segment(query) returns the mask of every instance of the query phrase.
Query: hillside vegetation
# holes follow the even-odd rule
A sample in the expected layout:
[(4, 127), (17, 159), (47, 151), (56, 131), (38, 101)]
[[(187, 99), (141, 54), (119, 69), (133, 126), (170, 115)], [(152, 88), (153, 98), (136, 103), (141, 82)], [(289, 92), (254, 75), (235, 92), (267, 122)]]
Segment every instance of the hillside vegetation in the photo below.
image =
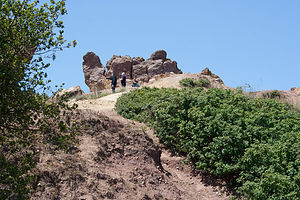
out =
[[(15, 199), (19, 200), (28, 199), (34, 184), (38, 178), (38, 174), (35, 169), (40, 157), (40, 150), (47, 147), (69, 150), (76, 143), (77, 123), (71, 120), (72, 112), (77, 106), (67, 106), (67, 99), (64, 97), (60, 97), (53, 101), (48, 100), (48, 95), (51, 91), (47, 77), (46, 69), (50, 66), (48, 57), (55, 59), (55, 52), (72, 46), (64, 38), (64, 25), (61, 19), (66, 13), (65, 4), (65, 0), (31, 1), (26, 0), (22, 1), (18, 0), (2, 0), (0, 3), (0, 59), (0, 199)], [(73, 47), (77, 43), (73, 41)]]
[(224, 179), (235, 188), (239, 193), (248, 199), (297, 199), (300, 195), (300, 158), (299, 154), (300, 148), (300, 114), (294, 111), (287, 105), (271, 99), (253, 98), (244, 95), (241, 91), (223, 90), (214, 88), (206, 90), (199, 88), (192, 88), (180, 90), (172, 89), (143, 88), (123, 95), (118, 100), (116, 104), (116, 111), (124, 117), (146, 123), (153, 127), (160, 140), (173, 150), (187, 155), (189, 160), (193, 162), (198, 170), (205, 170), (216, 176)]

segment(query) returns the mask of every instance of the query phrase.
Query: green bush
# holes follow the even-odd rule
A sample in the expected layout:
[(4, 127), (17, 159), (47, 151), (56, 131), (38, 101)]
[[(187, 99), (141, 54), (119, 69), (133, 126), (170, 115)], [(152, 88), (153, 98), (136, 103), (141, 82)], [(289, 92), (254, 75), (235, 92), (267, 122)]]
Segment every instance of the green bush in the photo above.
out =
[(300, 196), (300, 173), (299, 169), (300, 163), (300, 159), (299, 155), (300, 149), (299, 140), (300, 136), (300, 132), (291, 132), (282, 135), (280, 139), (272, 142), (260, 143), (253, 144), (250, 148), (247, 149), (241, 161), (241, 163), (243, 170), (240, 175), (239, 180), (243, 184), (238, 190), (250, 199), (298, 199)]
[(277, 90), (272, 90), (274, 91), (264, 93), (263, 96), (264, 98), (279, 99), (281, 98), (281, 95), (279, 91)]
[(195, 87), (195, 83), (194, 79), (190, 78), (187, 78), (180, 80), (179, 83), (182, 87)]
[(196, 82), (195, 80), (195, 84), (199, 87), (210, 87), (210, 81), (207, 79), (203, 78), (199, 78)]
[(187, 78), (180, 80), (179, 83), (182, 87), (194, 88), (195, 87), (210, 87), (210, 82), (209, 80), (204, 78), (200, 78), (197, 80), (196, 80), (192, 78)]
[(118, 99), (116, 106), (117, 112), (125, 117), (147, 123), (152, 126), (160, 139), (169, 147), (179, 152), (187, 154), (190, 160), (195, 163), (197, 168), (206, 170), (215, 175), (230, 181), (239, 187), (238, 191), (246, 197), (252, 199), (266, 199), (270, 197), (274, 199), (295, 199), (299, 194), (299, 177), (300, 115), (291, 111), (288, 106), (271, 99), (252, 99), (240, 93), (229, 90), (211, 89), (205, 90), (198, 88), (178, 90), (174, 89), (157, 89), (143, 88), (124, 95)]

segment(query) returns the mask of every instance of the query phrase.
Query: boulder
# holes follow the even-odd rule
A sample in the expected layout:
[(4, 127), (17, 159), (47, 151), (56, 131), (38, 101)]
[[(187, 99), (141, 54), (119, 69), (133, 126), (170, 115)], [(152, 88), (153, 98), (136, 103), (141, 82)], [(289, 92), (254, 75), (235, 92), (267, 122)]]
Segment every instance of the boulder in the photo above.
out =
[(108, 70), (106, 74), (108, 76), (112, 76), (110, 75), (114, 74), (119, 78), (122, 76), (122, 72), (125, 72), (128, 77), (131, 78), (132, 78), (132, 65), (133, 61), (130, 56), (116, 56), (114, 55), (107, 63), (107, 70)]
[(212, 80), (221, 84), (224, 84), (221, 78), (215, 74), (210, 71), (209, 68), (206, 68), (202, 70), (200, 74), (200, 75), (209, 76), (211, 79), (212, 77)]
[(106, 66), (106, 68), (108, 72), (107, 73), (111, 71), (112, 66), (112, 62), (117, 58), (121, 58), (121, 56), (115, 55), (113, 55), (111, 59), (107, 61)]
[(83, 56), (83, 69), (85, 81), (86, 85), (90, 88), (90, 91), (92, 91), (96, 88), (100, 90), (105, 88), (103, 81), (105, 72), (105, 68), (102, 64), (99, 57), (93, 52), (88, 52), (87, 54)]
[(165, 52), (167, 51), (161, 50), (157, 50), (159, 51), (155, 51), (154, 54), (153, 52), (150, 58), (152, 60), (160, 60), (160, 59), (164, 61), (166, 60), (167, 53)]
[(143, 62), (144, 61), (146, 60), (142, 57), (133, 57), (132, 59), (132, 63), (133, 65), (137, 65)]
[(147, 75), (148, 77), (148, 67), (144, 62), (136, 65), (133, 65), (132, 70), (132, 75), (133, 79), (137, 79), (142, 76)]
[(176, 61), (166, 60), (163, 64), (164, 73), (170, 73), (172, 72), (176, 74), (182, 74), (182, 72), (179, 68), (178, 70), (177, 63)]
[(64, 89), (56, 94), (57, 96), (66, 95), (69, 97), (67, 98), (73, 98), (77, 96), (85, 94), (84, 93), (84, 91), (79, 87), (81, 86), (74, 86), (68, 89)]
[(202, 70), (200, 74), (203, 75), (209, 76), (213, 78), (220, 78), (220, 77), (210, 71), (209, 68), (206, 67), (206, 68)]
[(209, 70), (210, 69), (206, 67), (206, 68), (202, 70), (200, 74), (210, 76), (212, 75), (212, 72)]
[(152, 77), (159, 74), (163, 74), (165, 73), (163, 65), (163, 60), (161, 59), (157, 60), (153, 60), (149, 59), (142, 63), (147, 66), (148, 76), (151, 77)]
[(295, 87), (292, 91), (297, 95), (300, 96), (300, 87), (296, 88)]
[(164, 50), (158, 50), (151, 54), (151, 57), (148, 59), (139, 63), (140, 64), (134, 64), (133, 62), (132, 73), (132, 77), (138, 80), (144, 81), (148, 82), (149, 80), (150, 79), (157, 75), (161, 74), (172, 73), (179, 74), (183, 72), (177, 67), (177, 62), (166, 58), (167, 54)]

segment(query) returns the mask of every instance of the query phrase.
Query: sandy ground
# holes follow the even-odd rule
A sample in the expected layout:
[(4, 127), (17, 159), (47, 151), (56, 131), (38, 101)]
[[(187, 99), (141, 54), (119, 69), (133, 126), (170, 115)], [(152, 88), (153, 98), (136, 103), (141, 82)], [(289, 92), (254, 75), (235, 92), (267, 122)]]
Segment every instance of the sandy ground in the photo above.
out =
[(93, 99), (83, 100), (77, 101), (73, 100), (69, 103), (75, 103), (78, 105), (78, 109), (87, 109), (95, 111), (113, 111), (117, 98), (121, 96), (124, 93), (116, 93), (101, 97), (103, 98)]

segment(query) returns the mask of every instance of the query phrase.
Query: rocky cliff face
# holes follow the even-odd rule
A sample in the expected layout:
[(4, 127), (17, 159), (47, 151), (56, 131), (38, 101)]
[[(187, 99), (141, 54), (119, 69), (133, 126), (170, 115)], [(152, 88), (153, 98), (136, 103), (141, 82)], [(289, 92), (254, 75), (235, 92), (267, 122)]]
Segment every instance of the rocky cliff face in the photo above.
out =
[(166, 51), (162, 50), (158, 50), (151, 54), (150, 58), (146, 60), (142, 57), (135, 57), (131, 58), (129, 55), (123, 56), (113, 55), (111, 59), (106, 63), (106, 67), (107, 71), (105, 71), (105, 67), (101, 64), (100, 58), (96, 54), (92, 52), (88, 52), (84, 57), (83, 68), (86, 85), (87, 84), (91, 91), (97, 90), (101, 90), (109, 87), (109, 83), (107, 82), (106, 77), (111, 77), (114, 73), (119, 79), (124, 71), (129, 79), (135, 79), (140, 82), (148, 82), (152, 78), (157, 75), (170, 73), (181, 74), (182, 72), (177, 66), (177, 62), (169, 59), (168, 60)]

